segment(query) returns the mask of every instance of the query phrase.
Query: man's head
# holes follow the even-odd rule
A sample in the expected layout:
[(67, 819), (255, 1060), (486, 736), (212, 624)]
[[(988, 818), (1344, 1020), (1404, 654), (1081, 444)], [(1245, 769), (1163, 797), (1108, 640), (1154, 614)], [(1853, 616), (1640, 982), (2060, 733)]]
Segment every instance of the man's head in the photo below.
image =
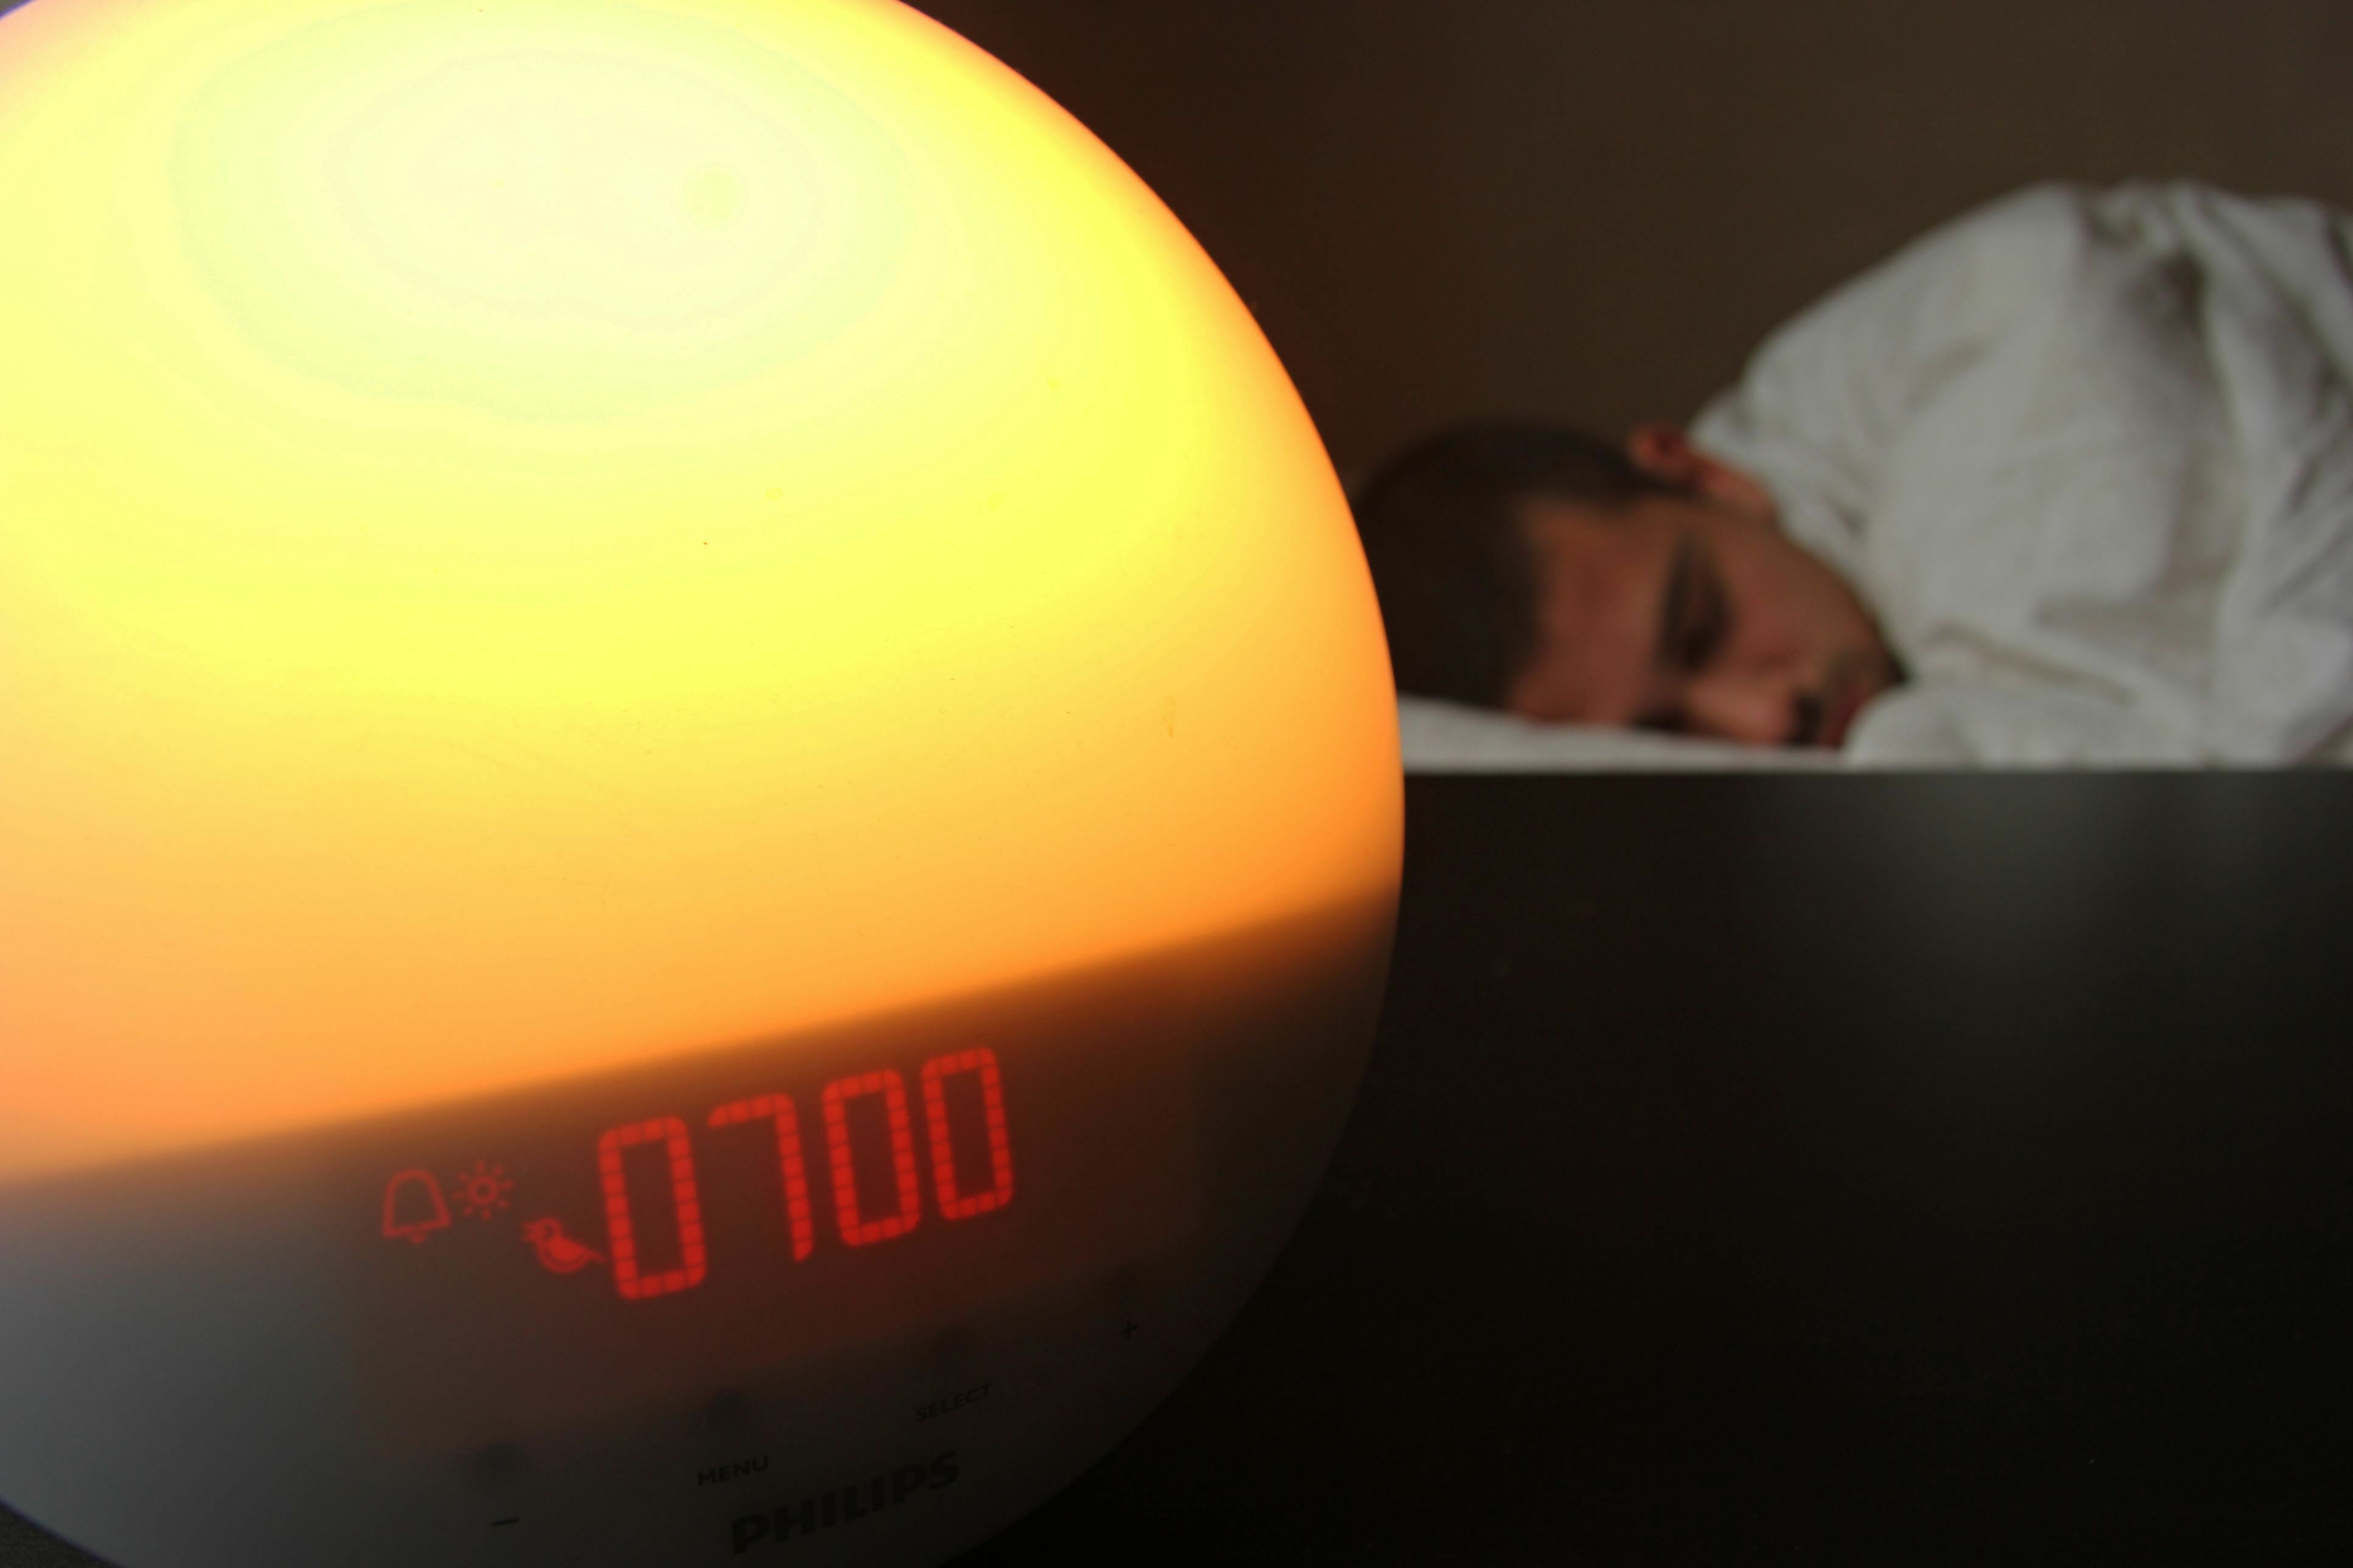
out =
[(1643, 426), (1620, 447), (1578, 433), (1541, 425), (1491, 423), (1451, 431), (1405, 455), (1367, 485), (1355, 504), (1402, 689), (1496, 707), (1538, 721), (1661, 728), (1758, 744), (1838, 744), (1862, 704), (1902, 678), (1872, 616), (1842, 577), (1782, 533), (1771, 497), (1754, 479), (1695, 448), (1676, 426)]

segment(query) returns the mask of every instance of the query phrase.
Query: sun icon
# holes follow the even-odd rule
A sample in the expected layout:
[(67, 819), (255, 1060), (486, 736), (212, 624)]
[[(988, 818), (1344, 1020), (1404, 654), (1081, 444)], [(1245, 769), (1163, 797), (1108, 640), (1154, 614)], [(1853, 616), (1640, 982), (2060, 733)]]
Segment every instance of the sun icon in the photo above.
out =
[(501, 1167), (479, 1159), (474, 1164), (458, 1174), (455, 1184), (455, 1195), (459, 1207), (473, 1217), (487, 1220), (496, 1212), (506, 1207), (513, 1184), (505, 1175)]

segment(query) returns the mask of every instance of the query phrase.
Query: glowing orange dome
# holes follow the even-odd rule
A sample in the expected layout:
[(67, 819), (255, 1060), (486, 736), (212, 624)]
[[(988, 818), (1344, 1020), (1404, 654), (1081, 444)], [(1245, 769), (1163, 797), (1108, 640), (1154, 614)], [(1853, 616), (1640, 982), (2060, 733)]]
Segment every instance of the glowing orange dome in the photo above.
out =
[(0, 1178), (81, 1165), (543, 1081), (1110, 958), (1395, 889), (1401, 827), (1394, 711), (1377, 608), (1338, 485), (1291, 385), (1241, 304), (1172, 216), (1108, 151), (1013, 73), (912, 10), (880, 3), (35, 0), (0, 21)]

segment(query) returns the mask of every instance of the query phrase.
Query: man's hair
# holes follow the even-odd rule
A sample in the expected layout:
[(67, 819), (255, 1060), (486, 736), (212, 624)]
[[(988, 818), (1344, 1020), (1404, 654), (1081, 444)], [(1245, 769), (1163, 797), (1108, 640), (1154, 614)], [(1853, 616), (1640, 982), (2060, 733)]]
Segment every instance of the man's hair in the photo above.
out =
[(1404, 453), (1361, 487), (1351, 504), (1374, 580), (1398, 689), (1484, 706), (1502, 707), (1538, 642), (1536, 560), (1525, 521), (1526, 502), (1542, 496), (1610, 514), (1643, 496), (1672, 489), (1635, 466), (1617, 445), (1580, 431), (1537, 423), (1491, 420), (1451, 428)]

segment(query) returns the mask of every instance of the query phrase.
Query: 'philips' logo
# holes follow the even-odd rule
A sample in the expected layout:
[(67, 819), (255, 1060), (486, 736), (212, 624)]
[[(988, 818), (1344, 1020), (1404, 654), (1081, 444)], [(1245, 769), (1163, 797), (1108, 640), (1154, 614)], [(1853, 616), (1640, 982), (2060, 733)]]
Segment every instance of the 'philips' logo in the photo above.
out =
[(934, 1457), (928, 1464), (910, 1463), (886, 1474), (775, 1508), (772, 1511), (741, 1516), (731, 1526), (733, 1551), (739, 1555), (764, 1542), (780, 1545), (829, 1528), (866, 1518), (902, 1502), (919, 1490), (949, 1486), (959, 1474), (954, 1450)]

